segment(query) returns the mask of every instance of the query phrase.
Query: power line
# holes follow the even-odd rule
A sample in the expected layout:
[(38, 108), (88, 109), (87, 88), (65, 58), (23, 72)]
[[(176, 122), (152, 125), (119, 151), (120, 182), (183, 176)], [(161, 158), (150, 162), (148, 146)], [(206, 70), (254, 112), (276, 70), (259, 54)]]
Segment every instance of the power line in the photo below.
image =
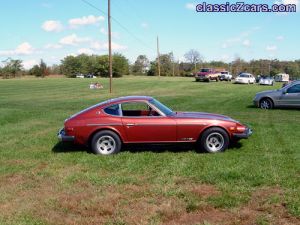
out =
[[(139, 42), (143, 45), (149, 49), (153, 51), (154, 49), (147, 44), (139, 38), (123, 25), (115, 18), (111, 16), (111, 19), (130, 35)], [(80, 0), (83, 2), (93, 8), (99, 11), (105, 15), (108, 16), (108, 14), (104, 11), (98, 8), (98, 7), (86, 0)]]

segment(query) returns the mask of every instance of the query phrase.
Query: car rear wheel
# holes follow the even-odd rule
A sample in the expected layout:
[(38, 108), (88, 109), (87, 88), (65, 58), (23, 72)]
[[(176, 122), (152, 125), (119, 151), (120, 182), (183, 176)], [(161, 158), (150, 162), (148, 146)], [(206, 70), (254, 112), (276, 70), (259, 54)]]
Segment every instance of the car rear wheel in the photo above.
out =
[(111, 131), (100, 131), (94, 135), (91, 142), (91, 146), (92, 150), (95, 154), (106, 155), (116, 154), (120, 151), (122, 143), (118, 135), (115, 133)]
[(209, 153), (214, 153), (223, 152), (228, 148), (229, 142), (229, 137), (226, 131), (220, 128), (210, 128), (204, 132), (200, 140), (200, 144), (202, 149)]
[(273, 107), (273, 103), (269, 98), (265, 98), (261, 100), (259, 105), (261, 109), (272, 109)]

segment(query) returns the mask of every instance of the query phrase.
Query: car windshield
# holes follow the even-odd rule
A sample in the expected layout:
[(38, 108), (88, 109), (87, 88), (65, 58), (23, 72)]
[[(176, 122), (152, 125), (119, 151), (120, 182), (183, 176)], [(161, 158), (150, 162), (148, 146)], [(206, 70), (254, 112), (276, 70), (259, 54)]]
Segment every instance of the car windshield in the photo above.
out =
[(240, 74), (239, 77), (249, 78), (248, 77), (250, 76), (247, 74)]
[(153, 99), (149, 101), (150, 103), (156, 107), (162, 112), (166, 115), (168, 116), (173, 114), (173, 111), (169, 108), (155, 99)]
[(209, 72), (211, 70), (207, 69), (201, 69), (200, 72)]

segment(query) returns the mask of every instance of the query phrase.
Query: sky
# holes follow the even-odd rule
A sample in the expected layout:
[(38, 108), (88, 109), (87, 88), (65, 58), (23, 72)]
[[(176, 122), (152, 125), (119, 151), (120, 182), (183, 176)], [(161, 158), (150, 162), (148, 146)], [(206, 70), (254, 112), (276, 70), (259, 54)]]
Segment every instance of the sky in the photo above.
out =
[[(199, 51), (205, 61), (218, 60), (229, 62), (238, 57), (246, 60), (257, 59), (270, 59), (291, 60), (300, 59), (299, 53), (300, 47), (300, 15), (299, 10), (295, 13), (197, 13), (194, 6), (204, 1), (182, 0), (111, 0), (113, 43), (113, 52), (123, 54), (133, 63), (139, 54), (145, 54), (150, 60), (154, 60), (156, 56), (156, 37), (159, 36), (161, 54), (173, 52), (176, 60), (184, 61), (184, 54), (191, 49), (195, 49)], [(68, 55), (77, 55), (81, 53), (92, 54), (107, 54), (108, 50), (107, 37), (107, 10), (107, 0), (2, 0), (0, 11), (0, 38), (0, 62), (4, 61), (8, 58), (21, 59), (26, 70), (37, 63), (42, 59), (49, 65), (60, 63), (62, 59)], [(299, 0), (247, 0), (246, 3), (267, 3), (271, 5), (275, 2), (287, 3), (293, 3), (300, 7)], [(237, 2), (231, 1), (210, 0), (209, 3), (216, 3)], [(94, 5), (97, 9), (87, 3)]]

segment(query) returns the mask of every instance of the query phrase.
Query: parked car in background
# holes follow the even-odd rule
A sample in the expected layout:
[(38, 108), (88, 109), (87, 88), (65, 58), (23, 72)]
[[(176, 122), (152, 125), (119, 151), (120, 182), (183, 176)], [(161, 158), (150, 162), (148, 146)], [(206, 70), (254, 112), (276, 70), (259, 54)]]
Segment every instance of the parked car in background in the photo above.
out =
[(221, 72), (220, 73), (219, 80), (222, 81), (231, 81), (233, 76), (227, 71), (223, 71)]
[(85, 74), (85, 78), (93, 78), (93, 79), (97, 78), (97, 77), (91, 74), (87, 74), (86, 76)]
[(236, 78), (234, 83), (239, 84), (254, 84), (255, 82), (255, 78), (252, 74), (248, 73), (243, 73), (239, 74)]
[(276, 90), (266, 91), (257, 93), (253, 101), (255, 106), (259, 107), (263, 109), (271, 109), (275, 107), (300, 107), (300, 81), (296, 81), (291, 83), (280, 89)]
[(201, 81), (206, 81), (208, 82), (213, 80), (218, 81), (219, 81), (220, 72), (219, 72), (214, 69), (210, 68), (205, 68), (201, 69), (198, 73), (197, 71), (195, 78), (196, 80), (196, 82)]
[(264, 85), (273, 86), (275, 82), (274, 78), (273, 78), (269, 76), (261, 76), (260, 81), (259, 79), (259, 84), (262, 85)]
[(275, 81), (278, 82), (289, 82), (289, 74), (281, 73), (277, 74), (275, 77)]
[(109, 155), (119, 153), (123, 144), (146, 143), (158, 143), (162, 144), (171, 143), (192, 143), (204, 150), (211, 153), (215, 153), (225, 151), (231, 142), (241, 139), (249, 137), (252, 133), (251, 129), (239, 122), (229, 117), (222, 115), (199, 112), (175, 112), (152, 97), (144, 96), (128, 96), (109, 100), (98, 104), (84, 110), (72, 116), (64, 122), (64, 128), (58, 132), (58, 138), (62, 141), (67, 141), (90, 146), (92, 150), (95, 154)]
[(77, 73), (76, 78), (85, 78), (83, 74), (78, 74)]

